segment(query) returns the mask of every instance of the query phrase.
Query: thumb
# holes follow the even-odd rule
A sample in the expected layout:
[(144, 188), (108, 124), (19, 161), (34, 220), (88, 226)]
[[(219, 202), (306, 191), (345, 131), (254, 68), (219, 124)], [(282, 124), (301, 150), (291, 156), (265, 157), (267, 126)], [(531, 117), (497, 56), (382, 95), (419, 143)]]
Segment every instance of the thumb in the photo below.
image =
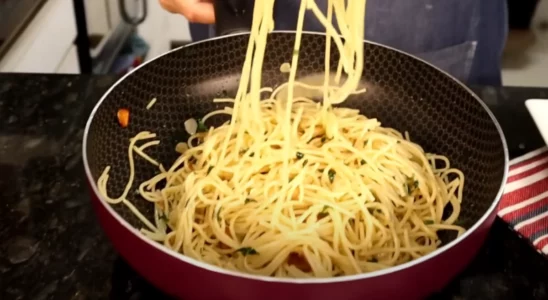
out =
[(160, 0), (160, 3), (163, 8), (173, 13), (181, 14), (187, 18), (189, 22), (196, 23), (211, 24), (215, 23), (214, 7), (212, 1), (206, 0)]

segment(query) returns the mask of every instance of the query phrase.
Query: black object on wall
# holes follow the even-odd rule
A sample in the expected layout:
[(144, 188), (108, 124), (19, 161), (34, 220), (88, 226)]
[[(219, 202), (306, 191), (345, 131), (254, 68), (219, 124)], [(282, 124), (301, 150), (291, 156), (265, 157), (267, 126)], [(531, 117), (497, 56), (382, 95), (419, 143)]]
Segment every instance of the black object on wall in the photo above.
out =
[(74, 0), (73, 3), (74, 10), (76, 22), (77, 31), (77, 35), (75, 43), (77, 50), (80, 68), (80, 72), (83, 74), (90, 74), (92, 71), (92, 59), (89, 51), (90, 47), (90, 43), (88, 35), (86, 20), (86, 15), (84, 3), (82, 0)]
[[(529, 29), (539, 0), (507, 0), (508, 8), (509, 25), (510, 29)], [(489, 0), (487, 1), (493, 1)]]
[[(136, 25), (142, 23), (147, 17), (147, 0), (141, 0), (141, 17), (131, 17), (126, 8), (126, 4), (131, 3), (130, 10), (137, 5), (137, 1), (131, 0), (118, 2), (122, 19), (118, 24), (113, 24), (113, 29), (108, 35), (99, 52), (92, 57), (91, 48), (98, 43), (95, 35), (89, 35), (87, 24), (87, 17), (84, 0), (73, 0), (77, 29), (77, 37), (75, 43), (77, 48), (81, 74), (105, 74), (111, 72), (114, 64), (120, 53), (123, 48), (136, 31)], [(103, 36), (98, 36), (100, 42)], [(108, 10), (104, 12), (108, 15)]]

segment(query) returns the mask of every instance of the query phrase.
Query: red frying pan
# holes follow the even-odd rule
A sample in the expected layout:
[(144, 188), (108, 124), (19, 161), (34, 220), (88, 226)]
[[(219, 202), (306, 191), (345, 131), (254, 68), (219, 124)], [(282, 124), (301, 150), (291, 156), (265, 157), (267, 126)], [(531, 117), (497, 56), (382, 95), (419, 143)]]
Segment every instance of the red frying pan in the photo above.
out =
[[(235, 34), (188, 45), (151, 60), (121, 79), (106, 93), (93, 110), (86, 127), (83, 148), (84, 163), (94, 206), (102, 226), (119, 253), (142, 275), (165, 292), (182, 299), (285, 300), (294, 299), (420, 299), (443, 287), (470, 262), (482, 244), (495, 218), (497, 204), (500, 199), (507, 172), (508, 152), (503, 134), (495, 118), (482, 101), (468, 88), (447, 74), (422, 60), (397, 50), (365, 41), (365, 68), (361, 84), (369, 89), (367, 93), (352, 96), (343, 105), (357, 109), (368, 116), (378, 118), (384, 125), (402, 131), (407, 130), (426, 151), (445, 155), (467, 176), (459, 222), (468, 230), (458, 238), (448, 234), (440, 234), (443, 244), (438, 250), (426, 256), (393, 268), (359, 275), (317, 279), (293, 279), (256, 276), (230, 271), (206, 264), (167, 249), (139, 233), (141, 224), (125, 206), (107, 204), (98, 193), (97, 180), (107, 165), (113, 166), (108, 186), (110, 194), (121, 194), (128, 178), (127, 148), (129, 138), (144, 130), (157, 132), (161, 145), (146, 151), (168, 167), (178, 156), (174, 150), (177, 143), (189, 137), (183, 128), (186, 119), (199, 117), (220, 107), (211, 100), (221, 95), (235, 97), (249, 35)], [(275, 32), (270, 35), (263, 71), (264, 86), (276, 86), (286, 81), (288, 77), (279, 71), (280, 65), (290, 60), (295, 36), (293, 32)], [(303, 35), (298, 77), (324, 74), (325, 35), (307, 32)], [(135, 186), (154, 175), (157, 169), (143, 160), (137, 160)], [(117, 111), (122, 107), (130, 108), (130, 126), (122, 129), (116, 120)], [(133, 194), (131, 199), (147, 217), (152, 218), (153, 205)], [(331, 65), (336, 66), (338, 52), (333, 47)], [(146, 110), (151, 98), (158, 98), (153, 110)]]

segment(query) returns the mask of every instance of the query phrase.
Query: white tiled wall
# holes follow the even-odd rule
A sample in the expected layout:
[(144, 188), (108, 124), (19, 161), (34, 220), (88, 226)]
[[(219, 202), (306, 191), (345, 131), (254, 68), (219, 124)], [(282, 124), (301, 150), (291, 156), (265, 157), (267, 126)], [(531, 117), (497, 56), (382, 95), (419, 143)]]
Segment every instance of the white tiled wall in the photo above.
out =
[(537, 9), (532, 25), (532, 29), (527, 31), (514, 31), (510, 32), (503, 59), (503, 84), (515, 86), (539, 86), (548, 87), (548, 0), (541, 0)]

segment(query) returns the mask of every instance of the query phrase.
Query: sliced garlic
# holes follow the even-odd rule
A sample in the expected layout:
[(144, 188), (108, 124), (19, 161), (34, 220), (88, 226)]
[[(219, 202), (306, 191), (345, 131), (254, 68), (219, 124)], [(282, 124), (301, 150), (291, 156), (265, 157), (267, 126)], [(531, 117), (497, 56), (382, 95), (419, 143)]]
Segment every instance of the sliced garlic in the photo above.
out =
[(189, 148), (187, 144), (187, 143), (180, 142), (179, 144), (178, 142), (175, 148), (175, 151), (181, 154), (182, 154), (188, 150)]
[(185, 121), (184, 126), (186, 131), (191, 135), (197, 134), (196, 133), (198, 128), (198, 124), (196, 120), (193, 118), (192, 118)]

